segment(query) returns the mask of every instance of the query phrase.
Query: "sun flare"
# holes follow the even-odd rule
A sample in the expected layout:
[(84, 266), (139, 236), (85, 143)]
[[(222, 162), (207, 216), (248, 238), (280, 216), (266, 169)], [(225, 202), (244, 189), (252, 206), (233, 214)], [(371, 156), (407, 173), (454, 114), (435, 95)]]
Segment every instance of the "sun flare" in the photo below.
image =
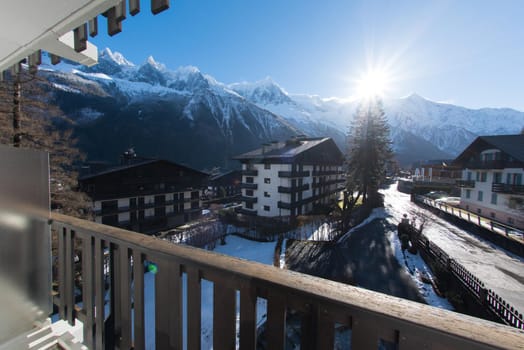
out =
[(379, 69), (371, 69), (361, 75), (359, 79), (356, 80), (356, 94), (358, 98), (367, 98), (382, 97), (386, 94), (389, 87), (390, 81), (389, 75), (386, 71)]

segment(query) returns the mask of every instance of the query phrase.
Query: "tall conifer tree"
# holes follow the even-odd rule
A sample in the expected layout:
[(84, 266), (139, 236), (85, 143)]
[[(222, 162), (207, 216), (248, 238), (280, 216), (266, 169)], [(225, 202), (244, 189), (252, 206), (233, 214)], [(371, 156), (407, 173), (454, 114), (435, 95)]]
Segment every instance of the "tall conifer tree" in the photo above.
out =
[(362, 197), (363, 203), (367, 203), (371, 199), (377, 198), (379, 186), (385, 179), (386, 165), (393, 155), (387, 122), (381, 100), (377, 98), (363, 100), (357, 109), (348, 136), (348, 174), (347, 189), (350, 196)]

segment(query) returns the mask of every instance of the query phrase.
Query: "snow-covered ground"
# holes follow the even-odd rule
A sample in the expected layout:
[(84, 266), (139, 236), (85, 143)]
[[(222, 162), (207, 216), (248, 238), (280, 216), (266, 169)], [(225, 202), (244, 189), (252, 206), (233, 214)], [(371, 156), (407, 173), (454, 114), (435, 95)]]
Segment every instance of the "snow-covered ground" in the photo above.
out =
[[(261, 263), (269, 265), (273, 265), (273, 260), (276, 242), (257, 242), (230, 235), (226, 237), (226, 245), (217, 245), (214, 252), (223, 254)], [(213, 283), (202, 279), (201, 290), (201, 349), (213, 349)], [(144, 281), (145, 283), (145, 299), (146, 349), (155, 349), (155, 342), (154, 338), (155, 334), (154, 293), (154, 285), (155, 275), (151, 273), (146, 273)], [(257, 324), (259, 325), (266, 319), (266, 300), (259, 298), (257, 302)], [(183, 305), (187, 299), (186, 276), (184, 273), (183, 280)], [(239, 296), (237, 292), (237, 329), (238, 331), (239, 311)], [(186, 326), (187, 320), (186, 310), (184, 308), (184, 334), (187, 334)], [(184, 339), (184, 347), (186, 347), (186, 339)]]
[(404, 213), (411, 219), (416, 217), (420, 224), (422, 216), (430, 218), (426, 222), (423, 232), (427, 237), (468, 270), (479, 278), (487, 288), (492, 290), (521, 312), (524, 312), (524, 259), (517, 256), (483, 239), (457, 227), (434, 215), (429, 211), (423, 209), (410, 201), (410, 196), (397, 191), (396, 184), (381, 192), (385, 195), (385, 210), (387, 214), (387, 220), (397, 225)]

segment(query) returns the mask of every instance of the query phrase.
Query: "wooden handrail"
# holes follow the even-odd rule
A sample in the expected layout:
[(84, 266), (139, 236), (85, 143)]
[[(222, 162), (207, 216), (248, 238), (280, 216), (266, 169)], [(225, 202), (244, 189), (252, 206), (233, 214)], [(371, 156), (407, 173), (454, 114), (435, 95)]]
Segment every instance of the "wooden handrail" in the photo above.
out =
[[(177, 245), (152, 237), (88, 221), (53, 213), (53, 228), (58, 231), (61, 244), (59, 255), (68, 252), (60, 261), (67, 267), (61, 269), (59, 281), (61, 287), (70, 278), (72, 257), (70, 248), (76, 238), (82, 239), (85, 247), (93, 254), (95, 271), (88, 266), (86, 270), (94, 286), (84, 286), (84, 291), (91, 292), (102, 288), (101, 262), (104, 244), (109, 248), (112, 259), (111, 269), (112, 297), (110, 311), (114, 334), (98, 335), (103, 328), (99, 315), (86, 310), (89, 345), (97, 349), (112, 338), (122, 348), (129, 348), (132, 339), (122, 339), (129, 336), (131, 324), (129, 316), (131, 306), (129, 293), (131, 269), (135, 278), (141, 275), (143, 259), (158, 262), (159, 274), (156, 280), (156, 334), (157, 348), (170, 348), (168, 344), (180, 345), (181, 329), (179, 314), (181, 310), (181, 273), (188, 273), (188, 286), (194, 286), (198, 293), (188, 293), (187, 306), (192, 307), (199, 303), (201, 278), (215, 283), (215, 303), (222, 299), (224, 304), (216, 305), (215, 311), (228, 317), (222, 321), (220, 316), (214, 318), (214, 334), (223, 331), (217, 339), (231, 345), (231, 308), (236, 304), (232, 301), (234, 289), (240, 291), (240, 343), (254, 349), (255, 340), (253, 308), (257, 296), (268, 299), (268, 314), (266, 332), (269, 348), (282, 349), (287, 309), (294, 309), (302, 315), (303, 345), (312, 348), (332, 348), (335, 323), (346, 325), (352, 329), (352, 344), (354, 349), (376, 349), (379, 338), (398, 343), (400, 349), (439, 348), (474, 349), (524, 349), (524, 332), (513, 328), (356, 287), (186, 246)], [(72, 283), (68, 282), (60, 291), (61, 315), (70, 319), (75, 307), (71, 303)], [(198, 344), (199, 328), (188, 327), (188, 344)], [(137, 323), (143, 328), (142, 320), (135, 318), (135, 334), (139, 335), (141, 344), (133, 343), (135, 350), (143, 347), (143, 330), (137, 329)], [(143, 317), (143, 308), (135, 290), (134, 310)], [(101, 311), (102, 303), (99, 297), (87, 296)], [(143, 293), (143, 280), (138, 277), (138, 294)], [(190, 318), (188, 322), (198, 327), (199, 319)], [(132, 255), (135, 266), (128, 265)]]

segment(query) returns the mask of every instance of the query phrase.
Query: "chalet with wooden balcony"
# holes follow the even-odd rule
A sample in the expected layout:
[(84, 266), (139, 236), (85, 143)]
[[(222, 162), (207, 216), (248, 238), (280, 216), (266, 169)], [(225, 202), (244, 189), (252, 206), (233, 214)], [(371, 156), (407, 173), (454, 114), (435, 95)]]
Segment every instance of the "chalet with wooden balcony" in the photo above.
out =
[(462, 168), (462, 178), (456, 183), (461, 189), (461, 207), (506, 224), (522, 229), (524, 225), (524, 135), (481, 136), (476, 139), (454, 160), (453, 164)]
[(79, 178), (81, 187), (92, 199), (96, 222), (123, 228), (142, 233), (152, 233), (178, 226), (200, 216), (202, 208), (201, 201), (202, 188), (207, 180), (208, 175), (199, 171), (165, 160), (143, 160)]
[(264, 145), (260, 148), (236, 157), (242, 164), (242, 197), (243, 206), (240, 212), (244, 214), (268, 217), (282, 217), (287, 218), (308, 213), (317, 205), (328, 204), (337, 198), (337, 194), (341, 191), (344, 181), (342, 170), (343, 155), (331, 138), (316, 138), (296, 137), (284, 142), (274, 142)]

